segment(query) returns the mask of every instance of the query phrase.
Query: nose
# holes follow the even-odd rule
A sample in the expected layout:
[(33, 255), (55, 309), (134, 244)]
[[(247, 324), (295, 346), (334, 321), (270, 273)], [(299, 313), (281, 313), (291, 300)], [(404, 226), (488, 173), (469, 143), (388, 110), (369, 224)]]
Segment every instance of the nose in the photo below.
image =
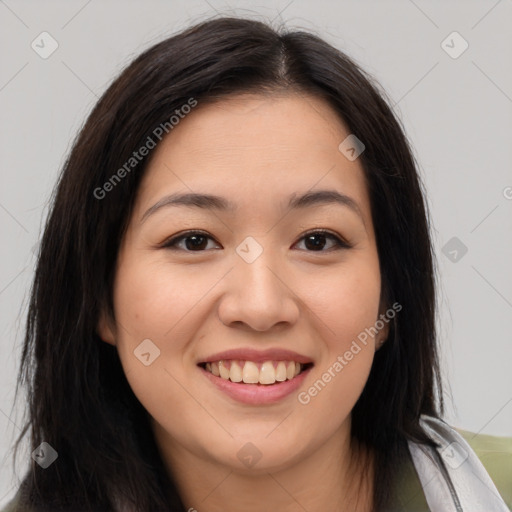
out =
[(218, 309), (218, 316), (224, 324), (231, 327), (238, 326), (257, 331), (266, 331), (278, 326), (292, 325), (297, 322), (300, 312), (299, 304), (300, 300), (293, 288), (292, 284), (287, 282), (286, 276), (282, 265), (277, 265), (275, 259), (270, 257), (270, 250), (264, 250), (262, 254), (250, 264), (242, 259), (236, 262), (235, 267), (226, 277), (226, 292), (223, 296)]

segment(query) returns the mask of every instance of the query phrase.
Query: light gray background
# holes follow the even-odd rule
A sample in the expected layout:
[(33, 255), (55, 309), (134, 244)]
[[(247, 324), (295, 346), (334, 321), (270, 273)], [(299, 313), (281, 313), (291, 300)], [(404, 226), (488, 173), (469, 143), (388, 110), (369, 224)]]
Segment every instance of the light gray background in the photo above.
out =
[[(426, 185), (434, 226), (434, 238), (441, 276), (439, 329), (446, 389), (449, 422), (469, 431), (512, 436), (512, 271), (512, 176), (512, 0), (429, 2), (422, 0), (374, 2), (329, 0), (219, 1), (38, 1), (0, 0), (0, 36), (1, 174), (0, 207), (1, 236), (0, 311), (2, 370), (0, 374), (0, 507), (13, 495), (17, 482), (11, 467), (11, 446), (21, 424), (21, 411), (12, 408), (27, 296), (33, 274), (34, 262), (33, 248), (38, 240), (49, 196), (74, 136), (95, 102), (121, 68), (145, 48), (187, 26), (218, 12), (284, 21), (288, 26), (313, 31), (347, 53), (378, 79), (388, 93), (412, 143)], [(60, 46), (48, 59), (42, 59), (30, 46), (43, 30), (49, 32)], [(440, 44), (455, 30), (469, 43), (469, 48), (455, 60), (446, 53)], [(468, 252), (455, 263), (442, 253), (443, 246), (454, 236), (468, 247)], [(22, 477), (30, 456), (27, 448), (16, 473)], [(460, 41), (446, 43), (460, 50)]]

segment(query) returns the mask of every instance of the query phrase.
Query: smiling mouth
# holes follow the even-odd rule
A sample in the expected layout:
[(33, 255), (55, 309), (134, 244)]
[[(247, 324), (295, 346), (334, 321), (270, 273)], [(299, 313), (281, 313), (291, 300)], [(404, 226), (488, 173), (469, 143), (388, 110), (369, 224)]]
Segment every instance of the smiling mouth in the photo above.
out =
[(305, 364), (293, 361), (270, 361), (258, 362), (239, 360), (220, 360), (220, 361), (201, 363), (198, 366), (217, 377), (235, 383), (261, 385), (271, 385), (293, 379), (306, 370), (313, 366), (312, 362)]

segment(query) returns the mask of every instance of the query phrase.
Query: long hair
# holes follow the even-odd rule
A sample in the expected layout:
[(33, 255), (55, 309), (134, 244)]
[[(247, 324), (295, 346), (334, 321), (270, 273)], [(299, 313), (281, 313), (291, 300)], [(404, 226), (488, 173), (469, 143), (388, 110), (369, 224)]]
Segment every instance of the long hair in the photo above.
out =
[[(407, 457), (407, 439), (431, 444), (419, 423), (421, 413), (437, 416), (444, 411), (435, 330), (435, 273), (427, 207), (416, 163), (400, 123), (376, 81), (346, 55), (310, 32), (277, 30), (263, 22), (227, 16), (204, 21), (147, 49), (124, 69), (98, 101), (78, 135), (61, 172), (43, 234), (31, 292), (17, 388), (24, 384), (28, 399), (27, 419), (15, 449), (28, 431), (32, 449), (47, 441), (58, 453), (58, 460), (45, 470), (32, 461), (22, 485), (26, 500), (38, 510), (115, 510), (114, 496), (123, 496), (132, 502), (134, 510), (184, 510), (176, 488), (166, 472), (150, 428), (147, 412), (134, 395), (123, 372), (116, 348), (100, 340), (96, 328), (101, 310), (113, 316), (112, 286), (118, 252), (149, 157), (145, 156), (127, 171), (126, 164), (153, 133), (191, 99), (201, 104), (246, 91), (261, 94), (296, 92), (324, 98), (367, 149), (359, 156), (368, 188), (382, 278), (382, 295), (387, 305), (398, 302), (403, 309), (393, 320), (387, 341), (377, 353), (366, 385), (352, 412), (352, 439), (375, 452), (374, 510), (384, 510), (391, 497), (390, 490), (398, 469)], [(112, 176), (125, 166), (122, 182), (112, 182)], [(96, 191), (111, 182), (108, 197), (104, 198)]]

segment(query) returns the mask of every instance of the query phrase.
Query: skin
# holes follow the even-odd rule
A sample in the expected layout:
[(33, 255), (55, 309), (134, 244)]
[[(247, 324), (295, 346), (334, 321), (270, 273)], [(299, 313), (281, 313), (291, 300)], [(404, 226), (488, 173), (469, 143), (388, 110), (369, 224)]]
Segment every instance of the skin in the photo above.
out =
[[(386, 308), (381, 302), (381, 275), (368, 193), (360, 160), (349, 161), (337, 148), (350, 132), (328, 104), (313, 96), (291, 93), (271, 96), (236, 95), (213, 104), (198, 105), (156, 148), (140, 186), (133, 214), (119, 251), (114, 290), (115, 322), (103, 316), (97, 330), (104, 341), (115, 345), (131, 388), (150, 415), (155, 436), (170, 475), (175, 480), (185, 505), (201, 512), (260, 511), (263, 495), (266, 509), (282, 511), (371, 510), (373, 468), (362, 471), (362, 454), (371, 455), (350, 445), (351, 412), (367, 380), (376, 350), (387, 335), (387, 324), (306, 406), (297, 401), (297, 393), (309, 389), (366, 328), (373, 325)], [(195, 365), (203, 358), (232, 348), (286, 348), (308, 356), (315, 365), (298, 391), (272, 405), (249, 405), (236, 402), (211, 384)], [(159, 209), (141, 221), (143, 214), (161, 198), (173, 192), (203, 192), (222, 196), (238, 204), (236, 213), (171, 206)], [(328, 203), (286, 213), (284, 206), (290, 195), (318, 189), (333, 189), (351, 197), (359, 207), (360, 215), (347, 207)], [(168, 238), (191, 228), (209, 233), (201, 252), (182, 239), (176, 250), (160, 247)], [(338, 249), (328, 236), (319, 250), (306, 243), (305, 233), (315, 228), (331, 230), (353, 246)], [(249, 235), (261, 245), (263, 253), (249, 265), (234, 250)], [(160, 356), (146, 367), (133, 353), (137, 346), (148, 337), (160, 349)], [(253, 467), (246, 467), (236, 455), (248, 441), (257, 447), (262, 457)], [(360, 471), (363, 478), (359, 491), (355, 481)]]

